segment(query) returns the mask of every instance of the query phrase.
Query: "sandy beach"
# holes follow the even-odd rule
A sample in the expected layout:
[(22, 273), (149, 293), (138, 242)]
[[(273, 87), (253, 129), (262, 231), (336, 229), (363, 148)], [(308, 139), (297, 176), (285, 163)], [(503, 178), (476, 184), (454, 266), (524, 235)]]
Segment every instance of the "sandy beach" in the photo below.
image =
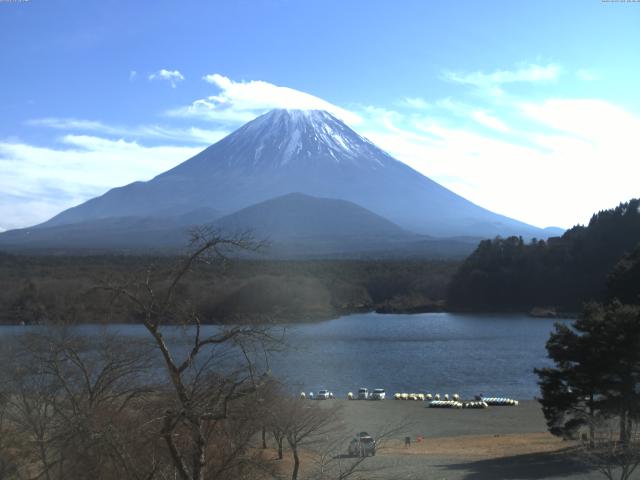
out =
[[(534, 400), (520, 402), (520, 406), (504, 407), (491, 407), (487, 409), (442, 409), (428, 408), (426, 402), (390, 400), (380, 401), (337, 400), (320, 401), (323, 406), (339, 405), (344, 423), (340, 441), (347, 444), (349, 436), (364, 430), (375, 436), (400, 427), (385, 439), (376, 456), (366, 460), (367, 474), (362, 478), (399, 479), (477, 480), (482, 479), (595, 479), (602, 478), (598, 472), (590, 471), (577, 460), (573, 451), (574, 443), (561, 440), (548, 433), (539, 404)], [(411, 439), (411, 445), (406, 447), (403, 440), (408, 435)]]

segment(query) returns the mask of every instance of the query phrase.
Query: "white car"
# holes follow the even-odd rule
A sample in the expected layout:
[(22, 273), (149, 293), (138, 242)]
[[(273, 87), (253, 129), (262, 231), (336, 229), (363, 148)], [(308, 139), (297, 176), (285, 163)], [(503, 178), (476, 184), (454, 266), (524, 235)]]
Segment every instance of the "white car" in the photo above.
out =
[(369, 392), (367, 388), (363, 387), (361, 387), (360, 389), (359, 387), (357, 398), (360, 400), (365, 400), (369, 399)]
[(370, 455), (375, 457), (376, 449), (376, 443), (374, 439), (369, 434), (365, 432), (361, 432), (350, 442), (348, 450), (349, 455), (352, 456), (365, 457)]
[(318, 393), (316, 398), (319, 400), (324, 400), (333, 398), (333, 393), (327, 390), (320, 390)]
[(377, 388), (379, 389), (374, 389), (372, 393), (370, 398), (373, 400), (383, 400), (386, 398), (386, 394), (384, 389), (381, 389)]

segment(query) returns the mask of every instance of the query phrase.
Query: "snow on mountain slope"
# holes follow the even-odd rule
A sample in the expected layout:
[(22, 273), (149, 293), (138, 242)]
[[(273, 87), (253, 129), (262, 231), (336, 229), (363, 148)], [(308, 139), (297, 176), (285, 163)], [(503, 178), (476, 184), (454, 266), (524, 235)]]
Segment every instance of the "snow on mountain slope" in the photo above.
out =
[(547, 237), (543, 230), (491, 212), (464, 199), (395, 159), (327, 112), (314, 110), (274, 110), (255, 119), (187, 161), (147, 182), (137, 182), (111, 190), (105, 194), (61, 213), (41, 226), (60, 225), (95, 219), (124, 216), (155, 217), (165, 215), (179, 215), (205, 206), (227, 214), (269, 199), (295, 192), (323, 198), (332, 198), (350, 201), (379, 215), (410, 231), (437, 236), (475, 236), (515, 235)]

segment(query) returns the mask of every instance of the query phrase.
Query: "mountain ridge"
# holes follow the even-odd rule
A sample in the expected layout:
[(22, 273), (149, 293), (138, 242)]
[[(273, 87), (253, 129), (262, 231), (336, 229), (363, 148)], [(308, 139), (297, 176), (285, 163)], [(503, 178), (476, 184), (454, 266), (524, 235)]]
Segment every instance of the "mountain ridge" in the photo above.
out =
[[(556, 233), (556, 229), (541, 229), (483, 209), (400, 162), (327, 112), (316, 110), (274, 110), (256, 118), (193, 157), (145, 182), (140, 181), (111, 189), (106, 193), (62, 212), (45, 222), (30, 228), (0, 233), (0, 245), (20, 243), (45, 246), (49, 239), (57, 245), (65, 239), (76, 247), (91, 248), (97, 245), (127, 250), (127, 233), (131, 247), (143, 248), (146, 241), (148, 246), (175, 248), (177, 239), (184, 239), (186, 228), (224, 218), (220, 225), (231, 226), (233, 218), (245, 218), (240, 222), (246, 228), (257, 227), (267, 237), (275, 235), (281, 245), (295, 245), (294, 250), (309, 252), (313, 244), (324, 254), (338, 247), (338, 240), (346, 238), (345, 232), (358, 224), (362, 230), (343, 251), (352, 251), (359, 244), (363, 250), (405, 247), (421, 251), (438, 244), (438, 251), (447, 251), (446, 242), (462, 246), (461, 251), (468, 249), (468, 239), (518, 235), (528, 238), (546, 238)], [(297, 208), (295, 195), (307, 207), (295, 215), (291, 212)], [(375, 224), (384, 233), (379, 235), (375, 230), (363, 233)], [(313, 219), (305, 225), (302, 221), (305, 215)], [(278, 202), (288, 202), (287, 208), (280, 208)], [(297, 235), (306, 228), (307, 235)], [(302, 237), (307, 246), (299, 244)], [(271, 224), (263, 224), (268, 217)], [(321, 245), (320, 237), (327, 241)]]
[[(255, 240), (267, 242), (268, 247), (255, 254), (247, 253), (242, 256), (278, 259), (325, 258), (461, 258), (470, 253), (480, 238), (454, 238), (442, 240), (408, 232), (384, 218), (353, 203), (343, 200), (317, 198), (302, 193), (292, 193), (256, 204), (220, 218), (207, 218), (197, 217), (201, 211), (170, 218), (138, 217), (113, 217), (62, 225), (46, 226), (33, 229), (14, 230), (0, 237), (0, 246), (10, 251), (25, 251), (47, 253), (61, 253), (80, 252), (87, 254), (114, 251), (133, 254), (173, 254), (189, 243), (191, 229), (205, 225), (213, 231), (229, 236), (250, 234)], [(197, 224), (190, 222), (195, 216), (200, 220)]]
[(113, 189), (103, 195), (60, 213), (42, 225), (59, 225), (88, 219), (115, 216), (149, 216), (158, 209), (176, 215), (200, 207), (215, 208), (225, 215), (259, 202), (289, 193), (300, 192), (316, 197), (348, 200), (376, 213), (410, 231), (441, 237), (464, 235), (491, 237), (498, 235), (522, 234), (527, 237), (547, 237), (544, 230), (486, 210), (450, 191), (390, 156), (327, 112), (319, 111), (274, 110), (253, 120), (188, 160), (146, 182), (137, 182)]
[(213, 225), (223, 231), (245, 230), (252, 229), (256, 235), (279, 239), (331, 237), (336, 238), (353, 236), (374, 237), (419, 237), (406, 231), (388, 220), (354, 203), (343, 200), (313, 197), (299, 192), (294, 192), (250, 206), (216, 220)]

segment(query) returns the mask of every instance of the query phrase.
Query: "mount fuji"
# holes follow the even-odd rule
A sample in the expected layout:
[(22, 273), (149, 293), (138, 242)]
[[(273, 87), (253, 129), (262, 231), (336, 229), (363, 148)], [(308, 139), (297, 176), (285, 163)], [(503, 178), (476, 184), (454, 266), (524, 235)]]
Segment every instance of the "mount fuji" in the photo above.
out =
[[(239, 219), (258, 218), (254, 215), (239, 215), (241, 210), (260, 204), (260, 216), (279, 215), (285, 202), (298, 203), (302, 197), (289, 195), (295, 193), (321, 201), (323, 214), (318, 217), (318, 202), (303, 201), (299, 208), (309, 207), (308, 216), (324, 223), (333, 216), (349, 215), (349, 221), (332, 223), (326, 232), (330, 236), (351, 225), (366, 225), (382, 235), (386, 232), (396, 238), (471, 237), (517, 236), (547, 238), (550, 232), (492, 212), (470, 202), (395, 159), (327, 112), (316, 110), (273, 110), (255, 119), (190, 159), (146, 182), (137, 182), (117, 188), (70, 209), (35, 227), (0, 234), (0, 245), (17, 245), (64, 248), (65, 239), (75, 246), (90, 247), (96, 238), (114, 238), (112, 247), (121, 248), (129, 244), (143, 246), (145, 238), (154, 237), (156, 247), (158, 232), (174, 232), (164, 237), (177, 243), (182, 237), (178, 233), (190, 225), (217, 221), (218, 225), (238, 224)], [(297, 223), (306, 217), (303, 210), (289, 220), (291, 224), (283, 230), (281, 221), (261, 225), (280, 225), (282, 231), (296, 238)], [(371, 229), (362, 229), (362, 238), (370, 236)], [(268, 202), (278, 197), (286, 199), (278, 202)], [(234, 221), (223, 218), (235, 215)]]

